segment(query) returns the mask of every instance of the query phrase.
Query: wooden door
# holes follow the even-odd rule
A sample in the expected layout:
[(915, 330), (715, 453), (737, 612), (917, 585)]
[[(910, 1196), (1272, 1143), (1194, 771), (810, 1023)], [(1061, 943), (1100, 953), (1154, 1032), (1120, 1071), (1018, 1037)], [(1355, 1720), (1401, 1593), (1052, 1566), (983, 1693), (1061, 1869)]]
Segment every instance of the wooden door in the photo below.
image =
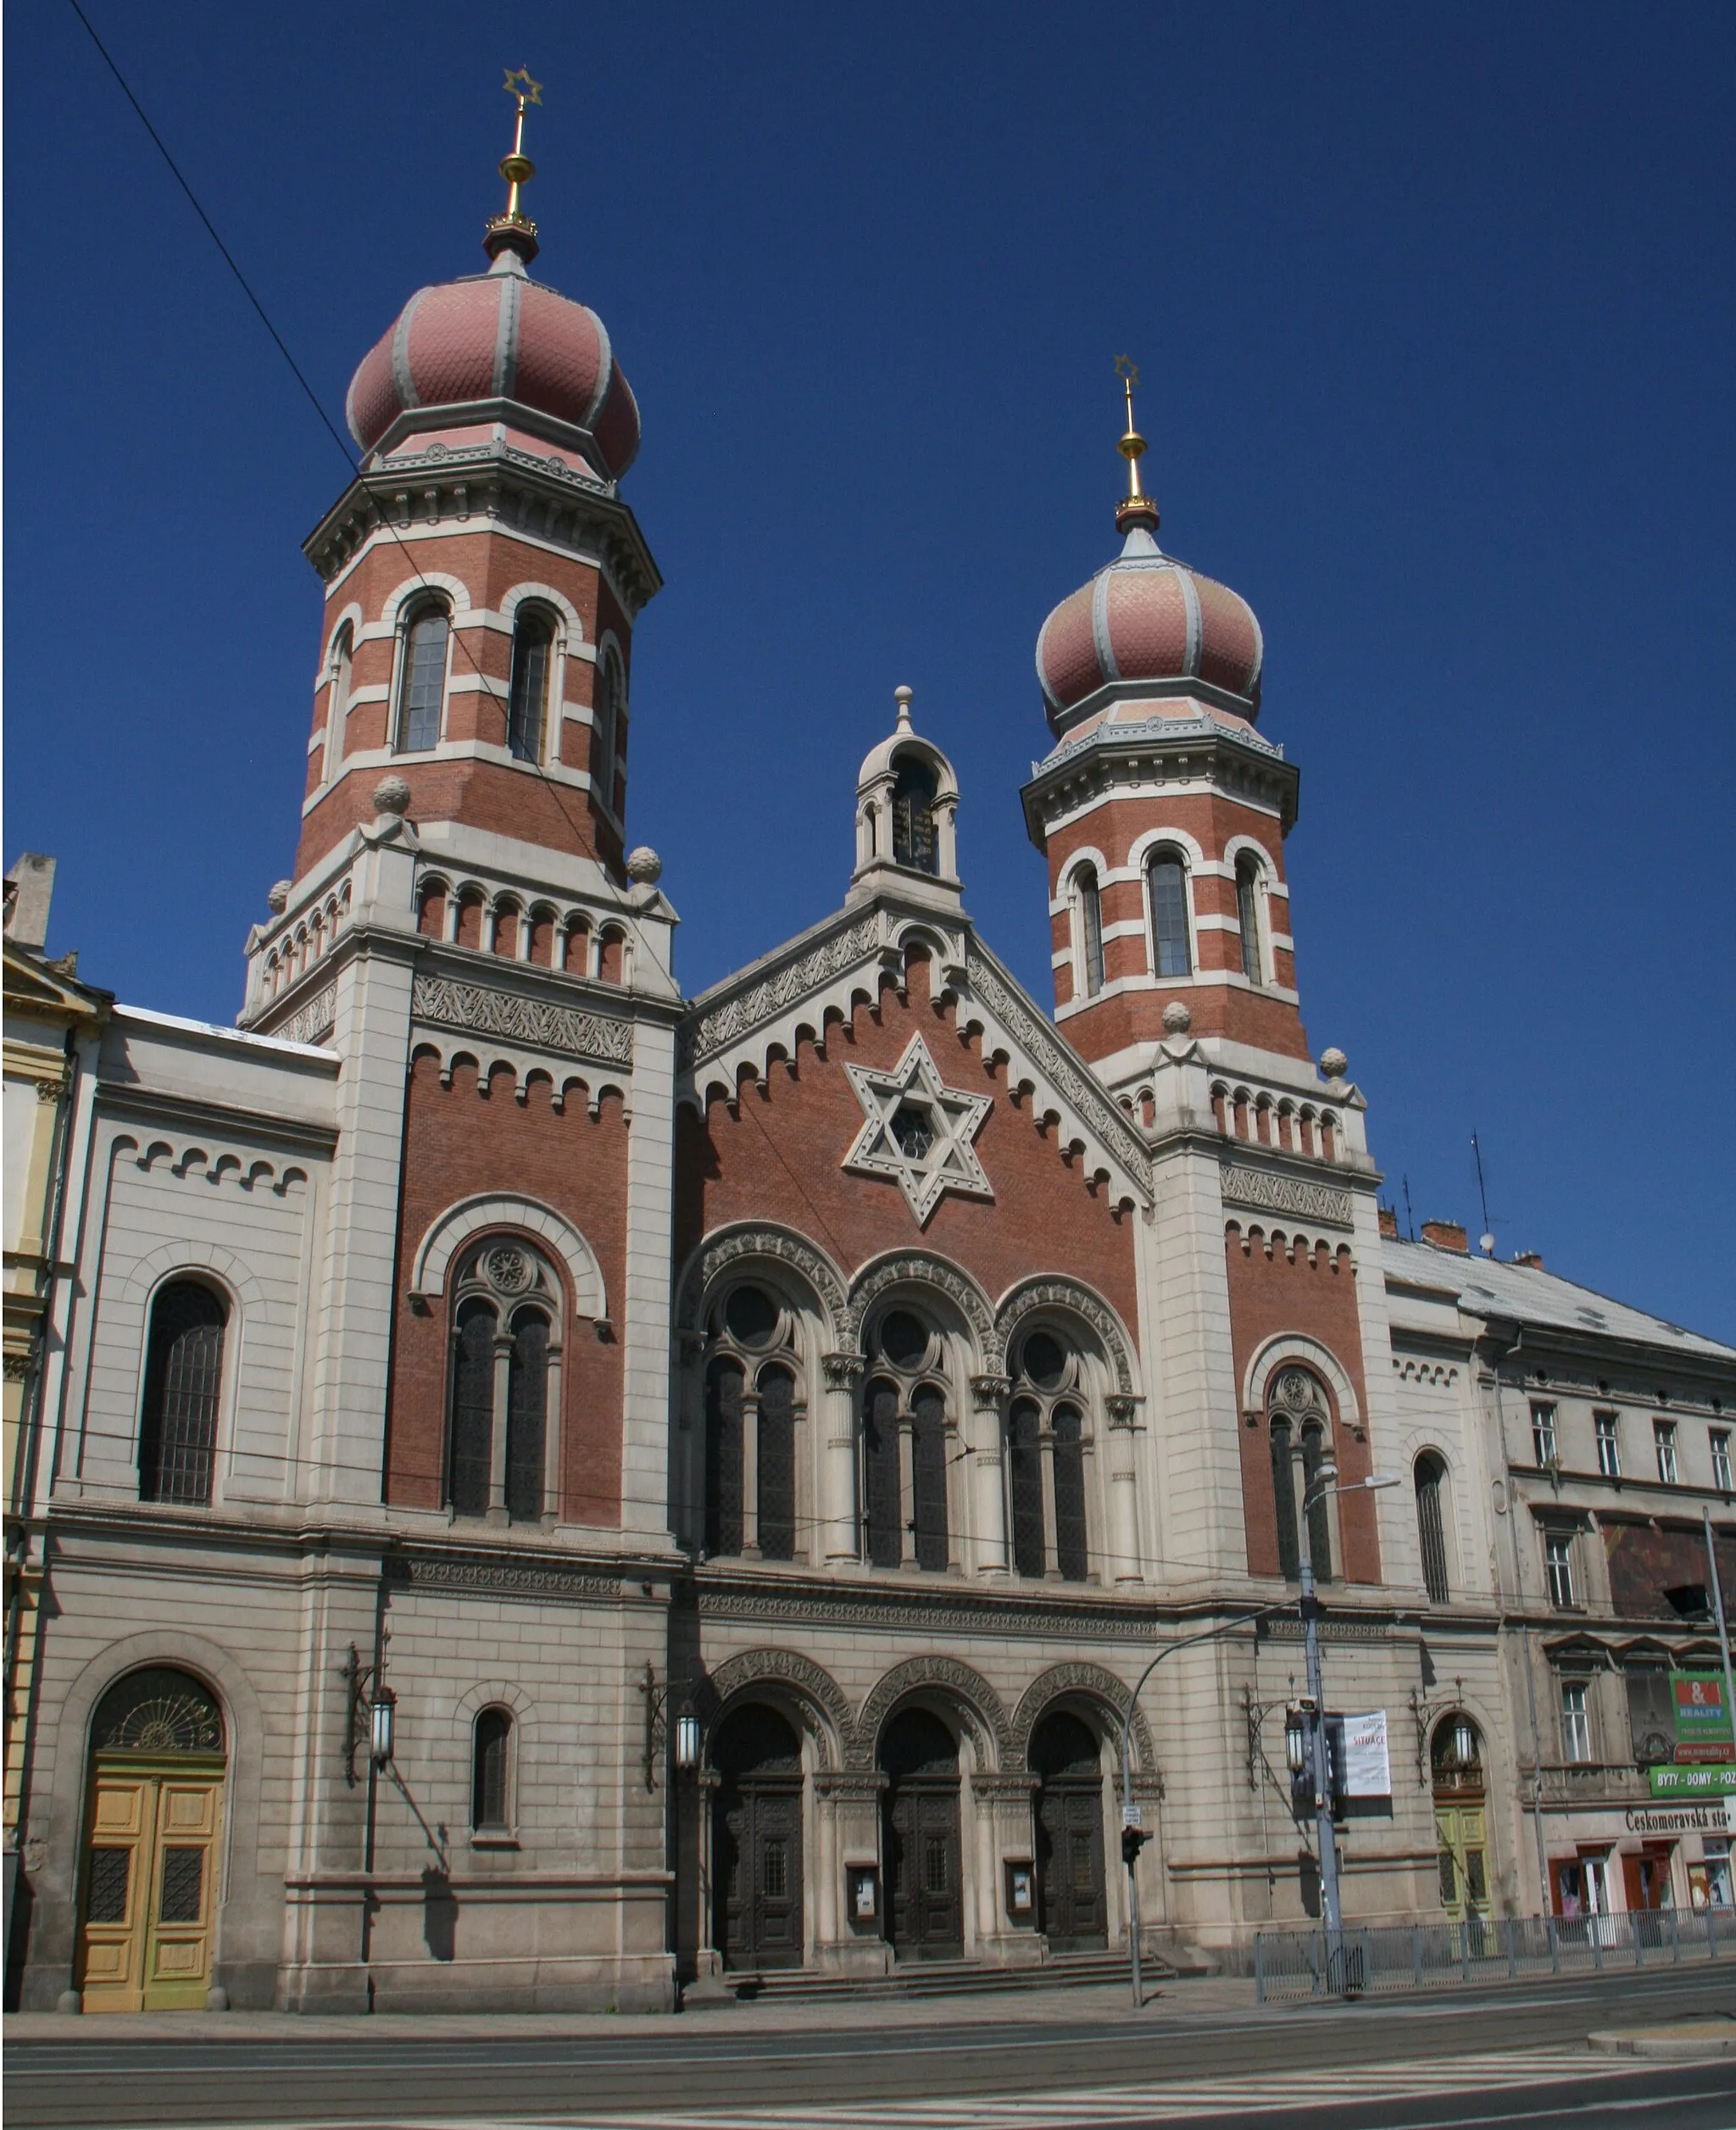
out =
[(891, 1890), (887, 1917), (894, 1950), (900, 1958), (960, 1958), (963, 1953), (961, 1866), (959, 1789), (956, 1782), (901, 1784), (891, 1796), (887, 1812), (887, 1857)]
[(1104, 1871), (1101, 1785), (1095, 1782), (1046, 1783), (1040, 1795), (1038, 1816), (1038, 1862), (1041, 1923), (1052, 1949), (1065, 1951), (1107, 1948), (1107, 1909)]
[(78, 1979), (86, 2011), (203, 2009), (210, 1983), (223, 1785), (221, 1772), (98, 1761), (94, 1774), (83, 1878), (83, 1915), (78, 1955)]
[(799, 1784), (748, 1785), (727, 1788), (719, 1798), (716, 1865), (723, 1896), (719, 1945), (726, 1967), (737, 1972), (801, 1966), (804, 1956), (801, 1795)]
[(1647, 1844), (1640, 1854), (1623, 1854), (1622, 1860), (1628, 1907), (1630, 1911), (1655, 1911), (1671, 1905), (1671, 1844)]
[(1437, 1805), (1436, 1814), (1441, 1904), (1454, 1921), (1486, 1917), (1489, 1912), (1487, 1863), (1485, 1811), (1483, 1806), (1448, 1806)]

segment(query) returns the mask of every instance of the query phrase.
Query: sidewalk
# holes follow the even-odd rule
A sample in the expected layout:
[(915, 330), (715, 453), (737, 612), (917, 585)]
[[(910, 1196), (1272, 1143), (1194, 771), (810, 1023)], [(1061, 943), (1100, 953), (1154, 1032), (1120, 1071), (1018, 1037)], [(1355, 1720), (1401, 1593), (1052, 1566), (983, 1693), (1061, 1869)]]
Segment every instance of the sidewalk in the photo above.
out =
[(1253, 1981), (1237, 1977), (1199, 1977), (1166, 1983), (1160, 1991), (1149, 1988), (1143, 2011), (1134, 2011), (1128, 1985), (982, 1993), (907, 1999), (832, 1999), (816, 2003), (707, 2005), (680, 2014), (548, 2013), (314, 2015), (259, 2011), (101, 2014), (11, 2013), (3, 2017), (4, 2043), (177, 2042), (295, 2041), (303, 2038), (589, 2038), (681, 2029), (764, 2035), (887, 2025), (890, 2014), (901, 2031), (915, 2027), (1062, 2024), (1078, 2021), (1162, 2023), (1211, 2015), (1255, 2010)]
[(1712, 2055), (1736, 2054), (1736, 2015), (1723, 2014), (1656, 2026), (1594, 2032), (1588, 2038), (1591, 2050), (1602, 2054), (1663, 2059), (1701, 2060)]

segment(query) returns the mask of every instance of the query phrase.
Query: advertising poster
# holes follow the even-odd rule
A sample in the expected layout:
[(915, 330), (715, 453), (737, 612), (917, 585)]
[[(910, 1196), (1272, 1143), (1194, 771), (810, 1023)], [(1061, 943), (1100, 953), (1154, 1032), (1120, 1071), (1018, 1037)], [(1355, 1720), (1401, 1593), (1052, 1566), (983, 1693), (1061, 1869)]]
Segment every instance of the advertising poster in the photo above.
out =
[(1736, 1760), (1722, 1677), (1707, 1672), (1675, 1671), (1669, 1675), (1675, 1725), (1675, 1762), (1679, 1766), (1716, 1765)]

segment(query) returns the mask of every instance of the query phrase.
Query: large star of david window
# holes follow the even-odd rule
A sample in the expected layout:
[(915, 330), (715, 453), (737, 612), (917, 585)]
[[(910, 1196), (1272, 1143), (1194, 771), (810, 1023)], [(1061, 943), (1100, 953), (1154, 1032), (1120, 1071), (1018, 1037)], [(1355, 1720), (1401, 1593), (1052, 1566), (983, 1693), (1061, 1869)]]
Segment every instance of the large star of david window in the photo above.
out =
[(972, 1143), (992, 1106), (992, 1098), (946, 1087), (921, 1037), (914, 1036), (897, 1066), (888, 1072), (850, 1064), (846, 1068), (867, 1119), (842, 1165), (849, 1171), (898, 1182), (919, 1226), (925, 1226), (943, 1195), (949, 1192), (991, 1200), (994, 1194)]

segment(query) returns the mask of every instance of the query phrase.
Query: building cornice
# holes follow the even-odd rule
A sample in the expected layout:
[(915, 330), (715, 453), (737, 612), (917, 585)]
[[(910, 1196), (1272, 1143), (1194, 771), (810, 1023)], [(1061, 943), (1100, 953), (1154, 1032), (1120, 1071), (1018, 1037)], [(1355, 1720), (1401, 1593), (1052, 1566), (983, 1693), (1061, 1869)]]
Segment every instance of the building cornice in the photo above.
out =
[(1044, 848), (1053, 817), (1114, 796), (1118, 790), (1206, 777), (1228, 797), (1243, 796), (1274, 811), (1286, 836), (1299, 817), (1299, 772), (1277, 748), (1255, 734), (1236, 732), (1203, 713), (1193, 718), (1155, 717), (1136, 725), (1101, 726), (1079, 741), (1065, 742), (1038, 765), (1021, 793), (1028, 832), (1037, 848)]

